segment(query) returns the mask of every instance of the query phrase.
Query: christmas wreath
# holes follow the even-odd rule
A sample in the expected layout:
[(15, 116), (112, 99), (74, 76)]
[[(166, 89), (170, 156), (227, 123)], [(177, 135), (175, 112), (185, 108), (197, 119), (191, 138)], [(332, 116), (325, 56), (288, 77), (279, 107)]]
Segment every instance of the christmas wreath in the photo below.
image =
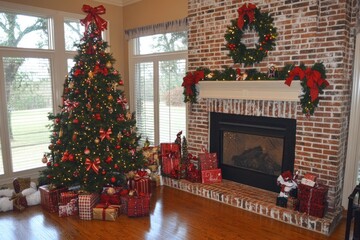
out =
[[(231, 21), (231, 26), (227, 26), (227, 31), (225, 35), (225, 38), (227, 42), (226, 47), (229, 51), (229, 56), (233, 58), (234, 63), (244, 63), (245, 66), (261, 62), (263, 58), (267, 56), (268, 52), (272, 50), (275, 45), (275, 40), (277, 36), (276, 28), (273, 25), (273, 19), (267, 12), (261, 13), (259, 9), (253, 4), (245, 4), (238, 9), (239, 18)], [(248, 49), (241, 41), (245, 30), (255, 30), (258, 34), (259, 37), (258, 42), (255, 47), (255, 49)]]
[(319, 101), (319, 94), (323, 94), (323, 89), (329, 86), (329, 82), (326, 80), (325, 67), (322, 63), (315, 63), (312, 68), (307, 68), (302, 64), (298, 67), (293, 68), (289, 73), (288, 77), (286, 79), (285, 84), (290, 86), (293, 79), (299, 79), (303, 90), (303, 92), (300, 96), (300, 101), (303, 111), (306, 116), (313, 115), (315, 109), (318, 105)]

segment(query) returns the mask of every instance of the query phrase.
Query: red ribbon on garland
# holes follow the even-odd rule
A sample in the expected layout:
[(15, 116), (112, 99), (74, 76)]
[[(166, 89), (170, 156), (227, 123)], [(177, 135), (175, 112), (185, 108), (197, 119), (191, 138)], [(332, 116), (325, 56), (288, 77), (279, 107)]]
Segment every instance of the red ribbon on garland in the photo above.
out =
[(88, 172), (91, 168), (97, 175), (99, 171), (99, 170), (100, 166), (99, 168), (100, 163), (101, 163), (99, 158), (97, 158), (93, 161), (92, 161), (88, 158), (87, 157), (85, 162), (86, 168), (86, 169)]
[(89, 14), (83, 19), (79, 21), (84, 25), (85, 25), (85, 31), (87, 31), (89, 26), (92, 21), (94, 21), (99, 31), (103, 31), (103, 30), (107, 29), (107, 21), (106, 21), (98, 15), (105, 14), (106, 10), (103, 5), (93, 8), (91, 6), (84, 4), (82, 8), (82, 11)]
[(186, 95), (191, 96), (194, 94), (192, 88), (193, 85), (198, 83), (200, 80), (204, 78), (204, 72), (202, 71), (195, 71), (194, 73), (190, 72), (189, 71), (183, 79), (183, 81), (182, 86), (185, 87), (186, 91)]
[(254, 21), (255, 19), (255, 13), (256, 5), (249, 3), (250, 4), (245, 4), (241, 7), (238, 10), (239, 17), (238, 20), (238, 25), (239, 29), (242, 29), (244, 25), (244, 17), (247, 16), (248, 16), (249, 22), (250, 23)]
[(100, 134), (100, 138), (102, 142), (105, 138), (109, 140), (110, 140), (110, 136), (112, 133), (112, 131), (110, 127), (106, 132), (105, 132), (103, 128), (100, 128), (99, 132)]
[(319, 94), (319, 87), (323, 85), (324, 83), (327, 87), (330, 83), (326, 80), (321, 78), (321, 74), (319, 71), (308, 68), (304, 71), (300, 67), (296, 67), (289, 73), (289, 77), (286, 79), (285, 84), (289, 86), (290, 86), (293, 79), (297, 76), (303, 81), (305, 78), (307, 81), (306, 83), (310, 90), (310, 94), (311, 100), (312, 102), (316, 100), (318, 98)]

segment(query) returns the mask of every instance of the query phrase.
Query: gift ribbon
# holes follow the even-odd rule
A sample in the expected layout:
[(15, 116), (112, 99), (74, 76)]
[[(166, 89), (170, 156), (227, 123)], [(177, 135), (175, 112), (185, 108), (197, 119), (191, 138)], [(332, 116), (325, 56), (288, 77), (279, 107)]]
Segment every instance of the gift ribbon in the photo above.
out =
[(82, 11), (89, 14), (83, 19), (79, 21), (84, 25), (85, 25), (85, 31), (87, 31), (89, 26), (92, 21), (94, 21), (98, 29), (98, 30), (102, 31), (106, 29), (107, 29), (107, 21), (106, 21), (98, 15), (105, 14), (106, 11), (103, 5), (93, 8), (91, 6), (83, 4)]
[(110, 127), (107, 131), (103, 131), (105, 130), (102, 128), (100, 128), (99, 132), (100, 134), (100, 138), (102, 142), (105, 138), (109, 140), (110, 138), (111, 133), (112, 135), (112, 131)]
[(242, 29), (244, 25), (244, 17), (247, 16), (248, 16), (249, 22), (250, 23), (254, 21), (255, 19), (255, 11), (256, 7), (254, 4), (248, 3), (250, 4), (245, 4), (241, 7), (238, 10), (239, 17), (238, 20), (238, 25), (239, 29)]
[(86, 168), (86, 170), (89, 171), (90, 169), (94, 169), (92, 170), (97, 174), (98, 174), (99, 168), (100, 160), (101, 159), (97, 158), (93, 161), (92, 161), (88, 158), (87, 157), (85, 162)]

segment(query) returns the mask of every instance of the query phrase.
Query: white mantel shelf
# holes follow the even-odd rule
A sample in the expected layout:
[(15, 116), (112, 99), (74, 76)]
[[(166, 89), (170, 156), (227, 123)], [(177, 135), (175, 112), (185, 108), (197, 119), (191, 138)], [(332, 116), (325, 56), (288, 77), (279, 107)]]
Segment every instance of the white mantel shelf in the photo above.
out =
[(259, 100), (288, 101), (298, 101), (301, 93), (301, 86), (299, 81), (293, 81), (290, 87), (288, 85), (284, 84), (285, 80), (266, 80), (264, 81), (200, 81), (198, 85), (199, 89), (199, 97), (202, 98), (229, 99), (236, 99)]

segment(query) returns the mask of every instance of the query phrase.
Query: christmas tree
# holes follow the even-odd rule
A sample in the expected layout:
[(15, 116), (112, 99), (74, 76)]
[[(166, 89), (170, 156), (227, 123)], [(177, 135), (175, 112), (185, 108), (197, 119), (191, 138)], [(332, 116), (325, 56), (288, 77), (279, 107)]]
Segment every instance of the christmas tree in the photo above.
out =
[(122, 90), (117, 89), (117, 85), (124, 85), (119, 72), (113, 68), (114, 59), (110, 53), (106, 52), (109, 44), (102, 40), (101, 33), (107, 26), (107, 22), (98, 15), (106, 12), (103, 6), (92, 8), (85, 4), (82, 10), (89, 14), (81, 22), (85, 27), (84, 35), (79, 44), (76, 44), (78, 53), (74, 58), (75, 63), (65, 80), (63, 92), (63, 102), (58, 114), (49, 114), (49, 118), (52, 122), (50, 127), (52, 134), (50, 138), (49, 152), (44, 155), (43, 162), (47, 162), (47, 167), (41, 174), (40, 181), (49, 183), (55, 186), (74, 186), (79, 185), (81, 189), (90, 192), (97, 192), (107, 185), (120, 185), (126, 172), (141, 168), (144, 163), (143, 155), (138, 146), (139, 137), (136, 131), (134, 114), (129, 111), (127, 101)]

